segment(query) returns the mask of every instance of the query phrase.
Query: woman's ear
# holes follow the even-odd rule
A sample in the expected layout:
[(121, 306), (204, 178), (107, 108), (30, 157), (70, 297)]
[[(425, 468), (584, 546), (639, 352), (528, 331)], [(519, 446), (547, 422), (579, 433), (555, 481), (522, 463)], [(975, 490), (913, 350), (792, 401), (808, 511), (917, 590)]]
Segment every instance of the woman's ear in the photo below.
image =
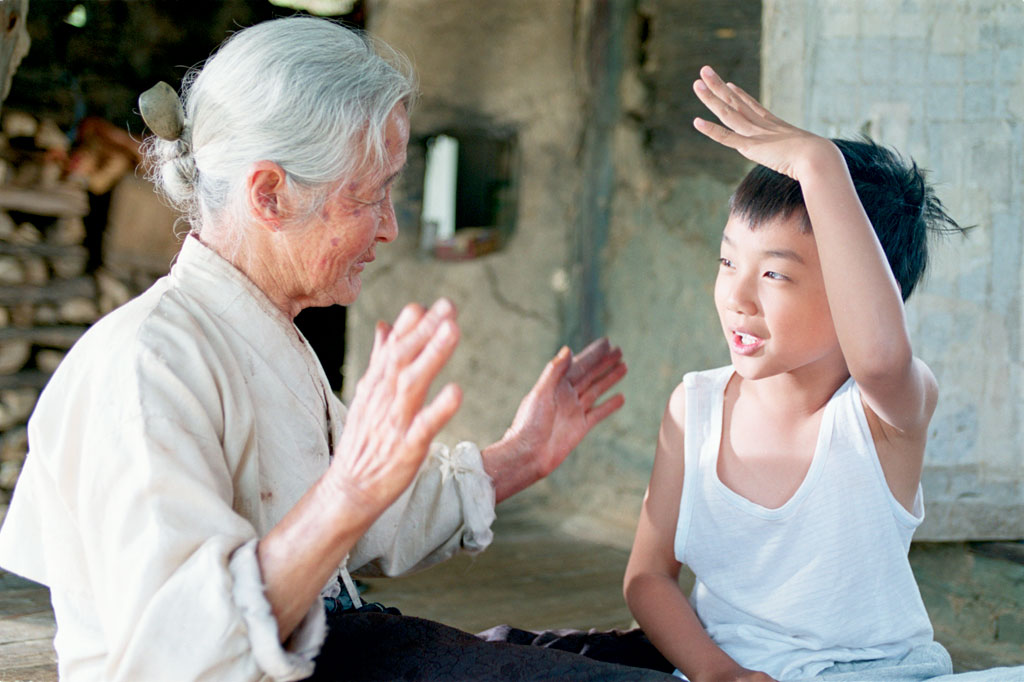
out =
[(284, 218), (287, 187), (286, 172), (277, 164), (270, 161), (258, 161), (251, 166), (247, 179), (247, 201), (250, 215), (254, 221), (273, 231), (278, 231)]

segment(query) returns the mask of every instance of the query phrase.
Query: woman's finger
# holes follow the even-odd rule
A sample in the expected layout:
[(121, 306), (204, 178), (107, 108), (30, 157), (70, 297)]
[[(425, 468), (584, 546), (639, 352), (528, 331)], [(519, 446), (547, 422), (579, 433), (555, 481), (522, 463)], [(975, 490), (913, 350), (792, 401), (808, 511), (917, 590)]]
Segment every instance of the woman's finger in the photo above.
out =
[(423, 448), (425, 452), (442, 428), (447, 424), (457, 411), (461, 404), (462, 396), (461, 389), (455, 384), (451, 383), (444, 386), (437, 396), (416, 415), (407, 431), (406, 440), (409, 446), (415, 449)]
[(400, 336), (404, 334), (418, 321), (422, 318), (425, 312), (422, 306), (417, 303), (409, 303), (402, 308), (393, 326), (394, 333)]
[(586, 416), (587, 426), (590, 428), (599, 423), (619, 409), (624, 405), (624, 396), (621, 394), (615, 394), (607, 400), (588, 411)]
[(616, 364), (621, 363), (622, 355), (621, 349), (617, 348), (609, 348), (603, 356), (596, 358), (597, 362), (588, 367), (585, 373), (579, 374), (574, 381), (569, 381), (577, 391), (582, 392), (587, 390), (593, 383), (597, 381), (613, 368)]
[(628, 369), (624, 363), (619, 362), (609, 368), (585, 389), (579, 394), (581, 403), (585, 409), (590, 409), (593, 404), (608, 390), (626, 376)]
[(405, 334), (395, 340), (397, 359), (403, 366), (413, 361), (423, 350), (426, 345), (434, 336), (441, 325), (447, 320), (454, 320), (456, 312), (453, 304), (447, 298), (441, 298), (436, 301), (427, 312), (408, 329)]
[(610, 351), (610, 345), (607, 337), (601, 337), (591, 342), (581, 351), (573, 356), (571, 365), (566, 376), (570, 382), (574, 385), (595, 366), (600, 363)]
[(417, 411), (425, 398), (430, 385), (451, 357), (459, 341), (459, 329), (454, 320), (446, 319), (440, 325), (419, 354), (409, 365), (402, 369), (397, 386), (398, 395), (408, 407)]

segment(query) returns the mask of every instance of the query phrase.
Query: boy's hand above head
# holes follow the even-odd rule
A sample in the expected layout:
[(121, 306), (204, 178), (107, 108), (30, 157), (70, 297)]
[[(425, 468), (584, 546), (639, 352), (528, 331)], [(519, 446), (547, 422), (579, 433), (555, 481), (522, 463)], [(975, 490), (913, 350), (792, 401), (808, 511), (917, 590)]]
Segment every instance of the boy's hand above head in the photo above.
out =
[(693, 88), (697, 96), (725, 126), (698, 117), (694, 121), (695, 128), (708, 137), (723, 145), (734, 149), (750, 160), (799, 181), (806, 176), (806, 165), (822, 158), (843, 163), (841, 154), (831, 141), (796, 127), (775, 116), (741, 88), (731, 83), (725, 83), (709, 65), (700, 70), (700, 79), (694, 82)]

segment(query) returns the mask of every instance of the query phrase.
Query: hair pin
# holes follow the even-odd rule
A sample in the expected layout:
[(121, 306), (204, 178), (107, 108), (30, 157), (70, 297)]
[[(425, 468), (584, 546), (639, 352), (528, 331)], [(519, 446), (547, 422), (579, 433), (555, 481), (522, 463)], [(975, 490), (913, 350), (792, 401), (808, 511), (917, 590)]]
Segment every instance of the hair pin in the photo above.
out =
[(139, 108), (144, 121), (154, 134), (163, 139), (173, 141), (180, 139), (184, 128), (184, 112), (180, 99), (172, 87), (165, 82), (161, 81), (141, 94), (138, 99)]

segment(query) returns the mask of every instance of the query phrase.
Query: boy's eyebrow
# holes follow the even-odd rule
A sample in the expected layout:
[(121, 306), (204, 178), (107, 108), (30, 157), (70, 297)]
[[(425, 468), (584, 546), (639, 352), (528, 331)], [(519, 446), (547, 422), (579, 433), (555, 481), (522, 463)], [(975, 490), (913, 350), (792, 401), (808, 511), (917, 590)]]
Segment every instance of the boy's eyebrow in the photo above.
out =
[[(795, 262), (801, 264), (805, 264), (804, 259), (796, 251), (788, 249), (770, 249), (762, 251), (762, 254), (768, 257), (778, 258)], [(723, 232), (722, 237), (722, 242), (731, 245), (732, 243), (727, 234)]]
[(787, 249), (783, 249), (779, 250), (766, 250), (762, 252), (766, 256), (788, 260), (801, 264), (805, 263), (804, 259), (795, 251)]

